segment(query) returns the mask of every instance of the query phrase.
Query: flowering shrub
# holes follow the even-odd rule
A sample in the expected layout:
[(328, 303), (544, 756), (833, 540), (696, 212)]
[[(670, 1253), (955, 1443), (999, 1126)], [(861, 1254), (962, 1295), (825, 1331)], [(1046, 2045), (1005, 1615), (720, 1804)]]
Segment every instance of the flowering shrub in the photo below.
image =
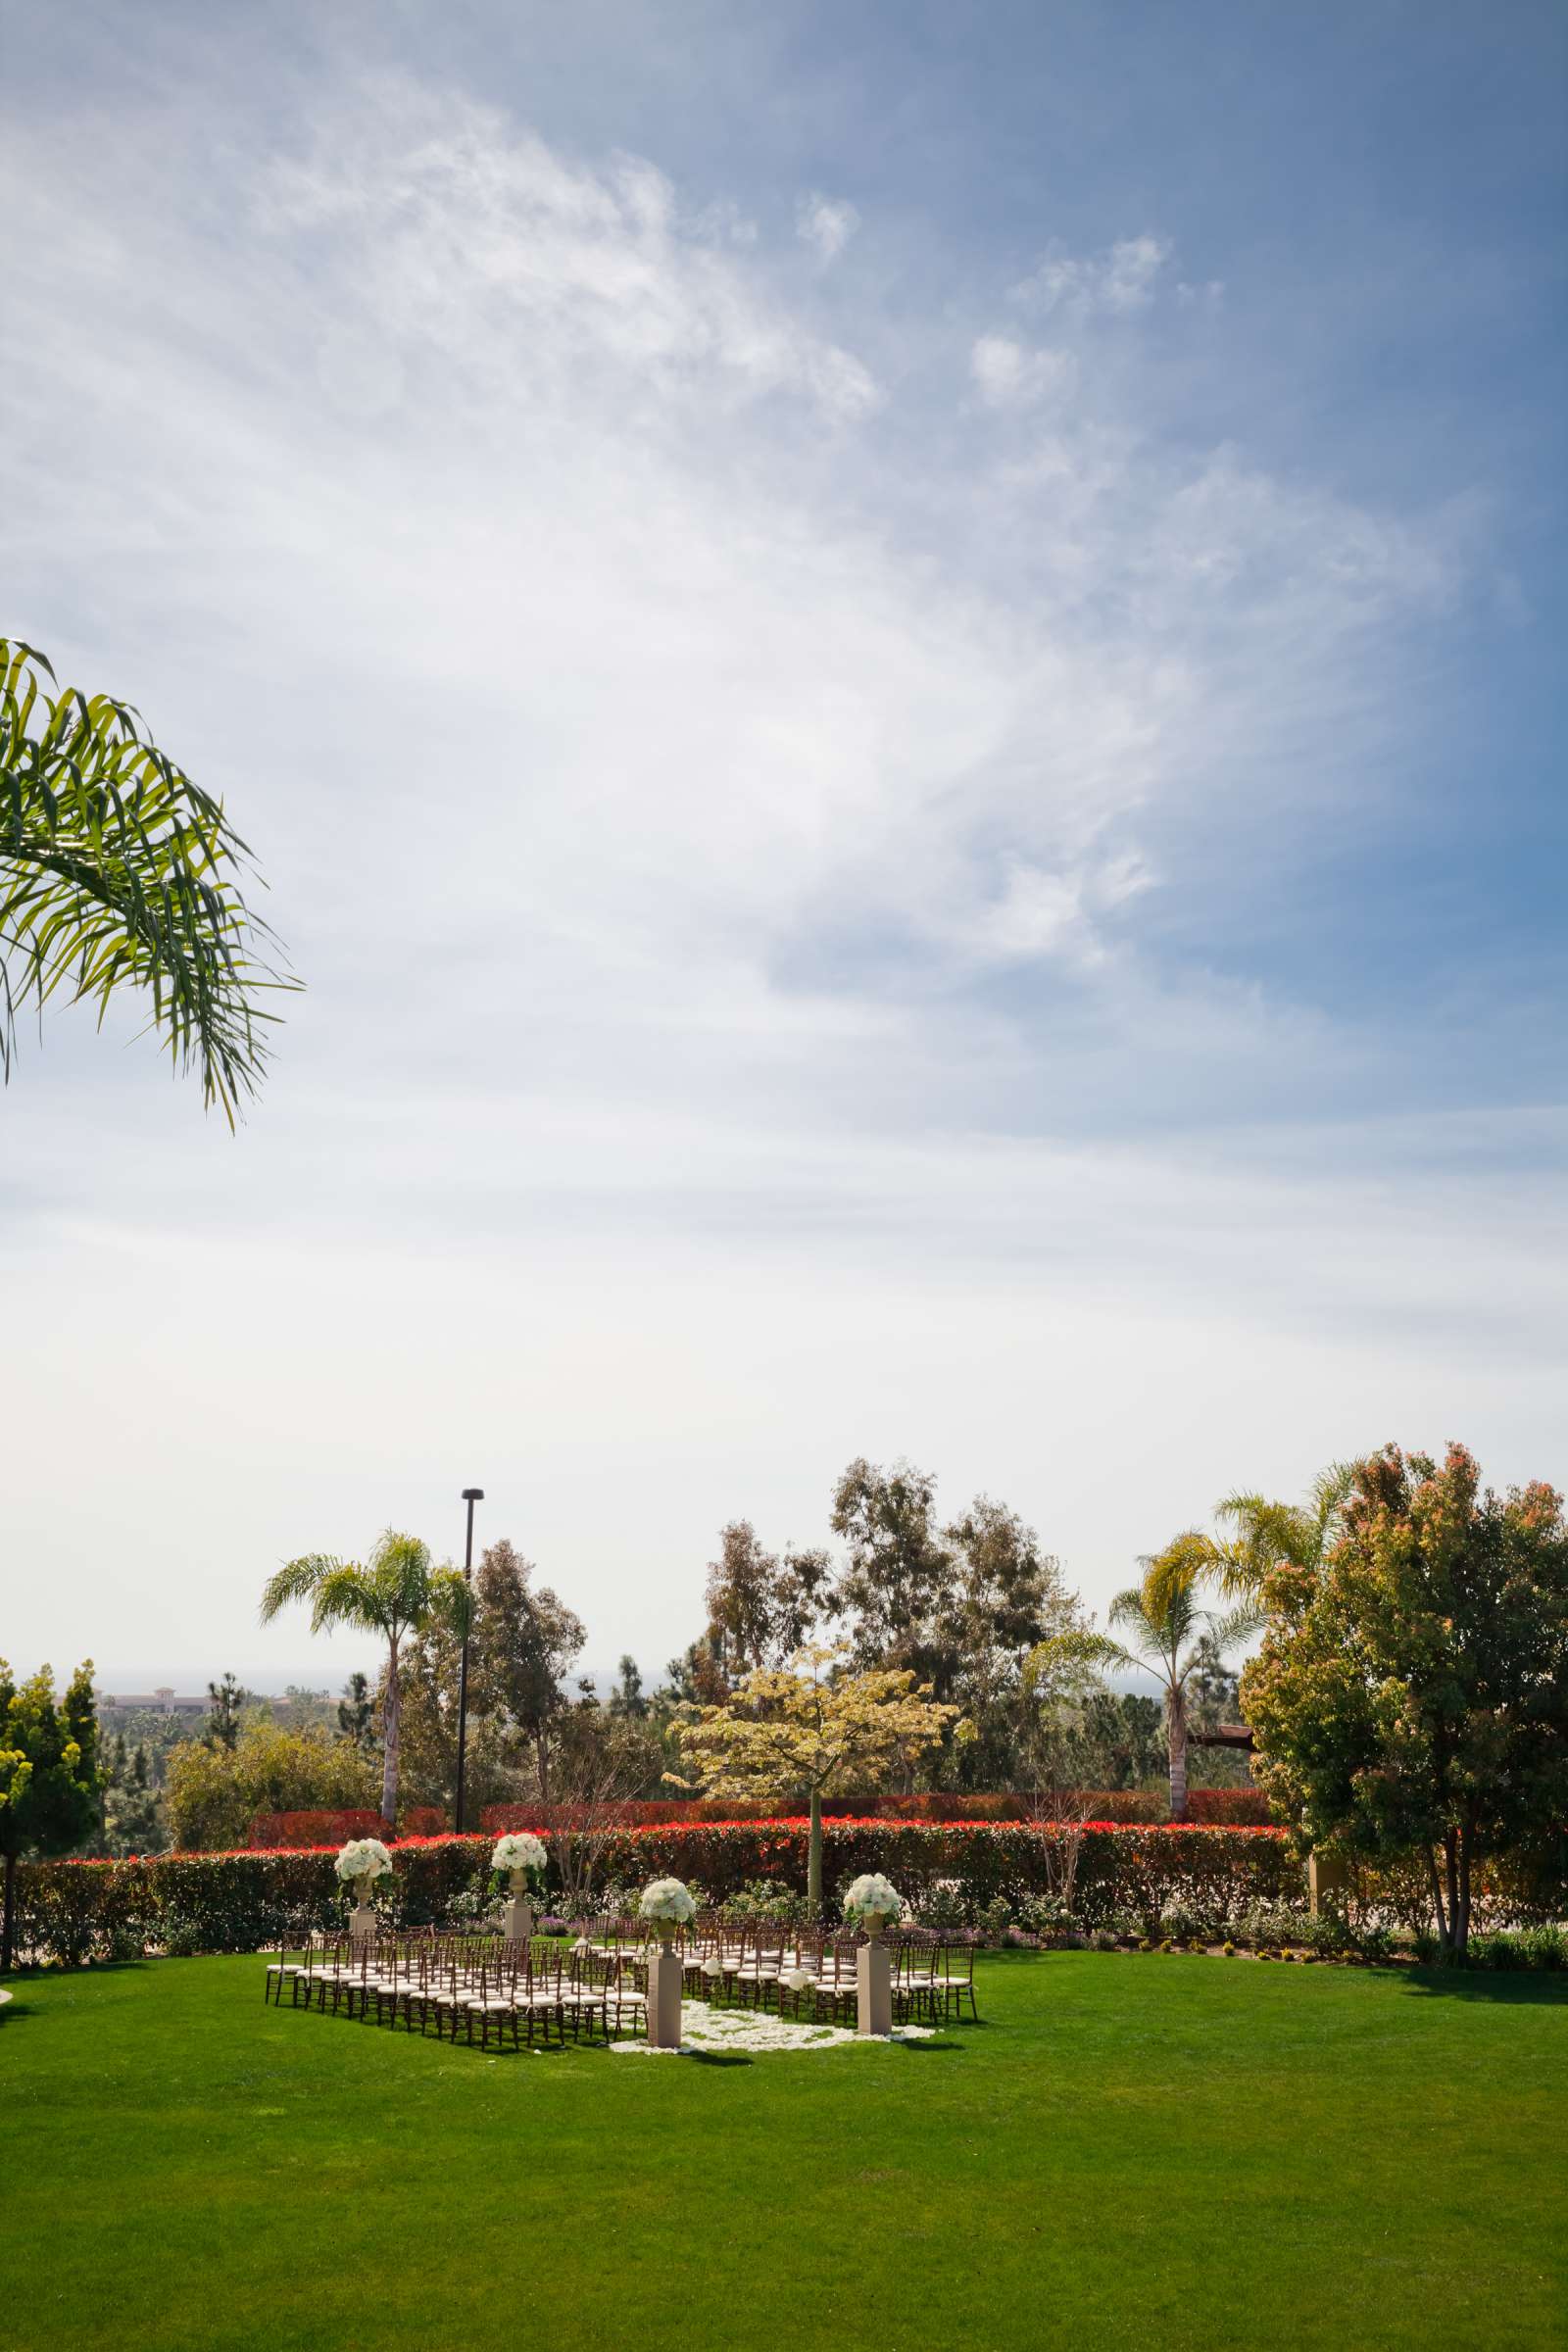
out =
[[(331, 1844), (358, 1838), (381, 1836), (384, 1827), (378, 1809), (368, 1807), (336, 1810), (314, 1810), (257, 1814), (251, 1826), (248, 1842), (252, 1848), (301, 1848)], [(445, 1827), (445, 1815), (439, 1807), (412, 1807), (401, 1818), (402, 1837), (441, 1834)]]

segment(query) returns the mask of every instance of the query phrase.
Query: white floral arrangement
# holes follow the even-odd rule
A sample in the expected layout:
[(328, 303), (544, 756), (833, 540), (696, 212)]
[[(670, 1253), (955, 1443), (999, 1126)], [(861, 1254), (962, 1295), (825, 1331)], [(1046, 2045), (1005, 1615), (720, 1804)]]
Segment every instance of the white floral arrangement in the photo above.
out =
[(713, 1981), (724, 1975), (724, 1961), (716, 1954), (710, 1954), (700, 1962), (701, 1973), (707, 1980)]
[(376, 1838), (348, 1840), (337, 1855), (334, 1866), (336, 1877), (346, 1885), (364, 1883), (363, 1891), (368, 1891), (369, 1885), (393, 1874), (392, 1860), (386, 1845)]
[(677, 1879), (668, 1878), (650, 1883), (642, 1892), (639, 1909), (642, 1917), (654, 1922), (681, 1925), (689, 1923), (696, 1915), (697, 1903), (685, 1885)]
[(853, 1921), (864, 1921), (875, 1918), (885, 1921), (903, 1917), (904, 1900), (889, 1881), (881, 1874), (864, 1874), (854, 1882), (845, 1899), (845, 1917)]
[(804, 1968), (796, 1966), (784, 1972), (780, 1980), (784, 1986), (794, 1992), (798, 1993), (813, 1983), (809, 1972)]
[(496, 1843), (492, 1857), (492, 1869), (500, 1873), (522, 1871), (543, 1873), (547, 1863), (546, 1851), (540, 1839), (530, 1833), (513, 1833), (502, 1836)]

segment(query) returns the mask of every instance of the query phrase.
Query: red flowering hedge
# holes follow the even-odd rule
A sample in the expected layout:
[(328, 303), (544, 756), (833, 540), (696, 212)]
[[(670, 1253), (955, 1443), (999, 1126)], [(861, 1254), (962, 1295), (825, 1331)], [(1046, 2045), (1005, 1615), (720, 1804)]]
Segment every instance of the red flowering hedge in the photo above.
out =
[[(297, 1848), (328, 1844), (339, 1846), (350, 1839), (382, 1836), (382, 1817), (375, 1807), (259, 1814), (250, 1826), (250, 1848)], [(445, 1815), (439, 1807), (414, 1807), (404, 1815), (400, 1835), (409, 1836), (440, 1835), (446, 1828)]]
[[(872, 1868), (887, 1872), (904, 1892), (916, 1898), (943, 1880), (971, 1917), (997, 1898), (1011, 1902), (1057, 1887), (1067, 1844), (1079, 1840), (1074, 1911), (1088, 1925), (1114, 1911), (1145, 1912), (1180, 1900), (1219, 1918), (1237, 1918), (1250, 1903), (1298, 1899), (1303, 1876), (1282, 1831), (1256, 1827), (932, 1823), (861, 1818), (830, 1820), (824, 1827), (824, 1881), (830, 1899), (846, 1880)], [(179, 1952), (251, 1950), (306, 1920), (323, 1928), (342, 1918), (342, 1896), (333, 1872), (336, 1842), (309, 1848), (27, 1864), (18, 1871), (23, 1947), (70, 1963), (148, 1946)], [(804, 1818), (631, 1825), (612, 1832), (599, 1850), (601, 1879), (627, 1885), (675, 1874), (716, 1900), (759, 1879), (805, 1888), (808, 1826)], [(393, 1918), (416, 1925), (445, 1916), (455, 1897), (487, 1885), (492, 1837), (408, 1837), (394, 1843)]]
[[(1030, 1798), (1016, 1792), (956, 1793), (924, 1790), (910, 1795), (880, 1794), (823, 1801), (824, 1819), (864, 1819), (871, 1808), (878, 1819), (937, 1822), (1026, 1822), (1033, 1816)], [(767, 1805), (690, 1799), (630, 1801), (619, 1808), (625, 1821), (634, 1827), (777, 1818)], [(1260, 1788), (1192, 1789), (1189, 1794), (1189, 1818), (1198, 1823), (1267, 1826), (1273, 1817)], [(1157, 1824), (1167, 1821), (1168, 1805), (1164, 1791), (1091, 1791), (1074, 1793), (1073, 1810), (1101, 1822)], [(484, 1831), (496, 1834), (544, 1826), (581, 1826), (581, 1808), (500, 1804), (484, 1808), (480, 1818)]]

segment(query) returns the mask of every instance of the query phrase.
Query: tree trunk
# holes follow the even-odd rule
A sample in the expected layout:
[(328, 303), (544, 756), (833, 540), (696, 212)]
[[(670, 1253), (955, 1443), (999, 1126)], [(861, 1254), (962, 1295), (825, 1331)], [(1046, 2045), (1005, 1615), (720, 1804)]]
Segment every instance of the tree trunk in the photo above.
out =
[(822, 1868), (823, 1848), (821, 1796), (819, 1788), (812, 1787), (809, 1797), (809, 1824), (808, 1869), (808, 1898), (815, 1917), (820, 1918), (822, 1904)]
[(16, 1855), (8, 1850), (4, 1860), (3, 1907), (0, 1907), (0, 1976), (9, 1973), (12, 1965), (14, 1945), (14, 1905)]
[(1188, 1813), (1187, 1764), (1187, 1723), (1184, 1696), (1177, 1689), (1168, 1693), (1167, 1706), (1169, 1763), (1169, 1811), (1172, 1822), (1186, 1821)]
[(1462, 1836), (1459, 1858), (1459, 1911), (1454, 1942), (1455, 1959), (1462, 1964), (1467, 1961), (1471, 1906), (1471, 1850), (1474, 1833), (1468, 1824)]
[(1446, 1949), (1448, 1936), (1448, 1928), (1445, 1910), (1442, 1884), (1435, 1854), (1429, 1846), (1427, 1853), (1430, 1884), (1434, 1905), (1435, 1919), (1440, 1940)]
[(389, 1837), (395, 1832), (398, 1790), (400, 1692), (398, 1644), (395, 1640), (389, 1644), (389, 1652), (383, 1726), (384, 1745), (383, 1782), (381, 1807), (383, 1829)]
[(1451, 1960), (1459, 1957), (1460, 1918), (1460, 1893), (1458, 1868), (1457, 1834), (1450, 1828), (1446, 1834), (1445, 1842), (1447, 1905), (1446, 1956)]

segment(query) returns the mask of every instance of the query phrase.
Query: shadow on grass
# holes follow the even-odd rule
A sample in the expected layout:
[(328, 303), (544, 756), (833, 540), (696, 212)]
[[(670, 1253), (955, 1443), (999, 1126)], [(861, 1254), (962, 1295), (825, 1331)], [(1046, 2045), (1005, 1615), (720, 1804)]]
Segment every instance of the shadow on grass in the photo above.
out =
[(898, 2041), (902, 2049), (917, 2055), (947, 2053), (961, 2050), (962, 2042), (954, 2039), (940, 2037)]
[(1502, 1971), (1435, 1967), (1418, 1967), (1407, 1970), (1403, 1979), (1404, 1990), (1421, 1996), (1516, 2005), (1560, 2005), (1568, 2003), (1568, 1975), (1560, 1972)]
[(695, 2063), (708, 2067), (723, 2068), (748, 2067), (756, 2063), (749, 2055), (737, 2052), (715, 2052), (695, 2048), (686, 2053)]

